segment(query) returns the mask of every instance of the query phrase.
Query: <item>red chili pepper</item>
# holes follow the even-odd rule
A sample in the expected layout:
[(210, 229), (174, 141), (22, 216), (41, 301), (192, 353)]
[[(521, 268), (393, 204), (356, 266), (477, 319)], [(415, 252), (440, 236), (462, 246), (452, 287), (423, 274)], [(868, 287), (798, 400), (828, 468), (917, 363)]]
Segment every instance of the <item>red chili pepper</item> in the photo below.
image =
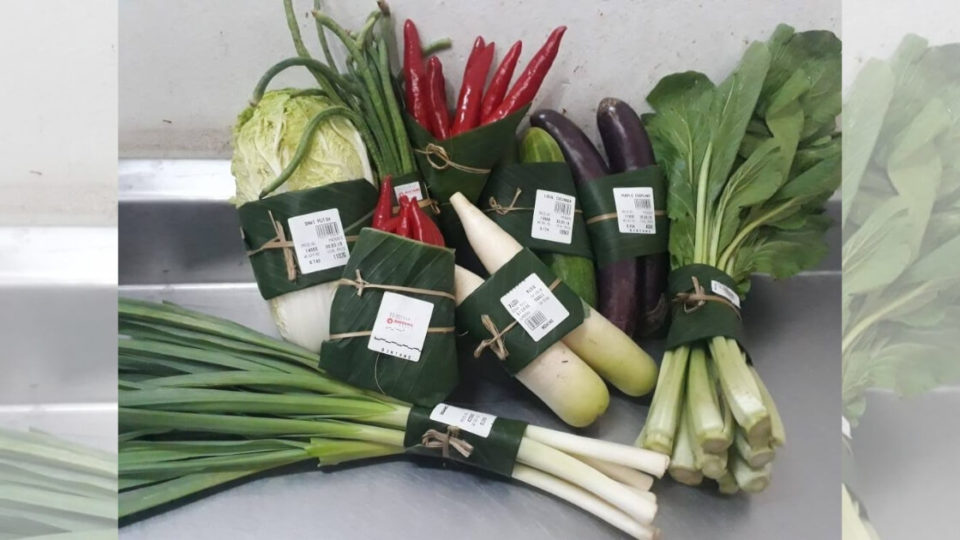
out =
[(470, 54), (467, 59), (464, 69), (463, 77), (461, 82), (461, 86), (456, 105), (454, 108), (454, 115), (457, 115), (463, 107), (467, 82), (469, 76), (479, 57), (486, 47), (486, 44), (482, 36), (478, 36), (475, 40)]
[(392, 200), (393, 196), (392, 177), (388, 175), (381, 180), (380, 193), (374, 212), (372, 220), (372, 227), (376, 229), (385, 230), (384, 225), (392, 216)]
[(413, 238), (422, 242), (433, 245), (444, 246), (445, 244), (442, 234), (436, 224), (425, 214), (420, 206), (418, 201), (414, 200), (408, 207), (410, 210), (410, 218), (412, 225)]
[(397, 225), (395, 233), (400, 236), (408, 238), (412, 238), (412, 221), (410, 217), (410, 200), (406, 195), (402, 195), (400, 199), (400, 210), (399, 221)]
[(518, 40), (511, 47), (503, 58), (491, 80), (483, 97), (481, 108), (481, 118), (487, 118), (500, 105), (506, 93), (522, 49), (522, 42)]
[(398, 226), (401, 220), (400, 216), (392, 216), (384, 222), (384, 223), (379, 229), (386, 232), (392, 233), (396, 232)]
[(460, 104), (456, 112), (450, 132), (451, 137), (461, 133), (471, 130), (479, 124), (482, 98), (483, 91), (494, 53), (494, 43), (490, 43), (480, 52), (464, 77), (460, 97)]
[(428, 99), (430, 110), (431, 126), (433, 135), (440, 140), (446, 139), (449, 135), (450, 124), (449, 111), (447, 107), (445, 84), (441, 61), (435, 55), (427, 61)]
[(422, 48), (420, 38), (415, 24), (409, 19), (404, 22), (404, 63), (403, 68), (405, 80), (405, 99), (407, 109), (416, 121), (429, 130), (430, 122), (428, 110), (426, 84), (427, 86), (426, 74), (422, 56)]
[(552, 32), (543, 46), (534, 56), (503, 101), (489, 116), (483, 118), (481, 125), (499, 120), (515, 112), (531, 102), (539, 89), (557, 54), (563, 34), (566, 30), (566, 26), (560, 26)]

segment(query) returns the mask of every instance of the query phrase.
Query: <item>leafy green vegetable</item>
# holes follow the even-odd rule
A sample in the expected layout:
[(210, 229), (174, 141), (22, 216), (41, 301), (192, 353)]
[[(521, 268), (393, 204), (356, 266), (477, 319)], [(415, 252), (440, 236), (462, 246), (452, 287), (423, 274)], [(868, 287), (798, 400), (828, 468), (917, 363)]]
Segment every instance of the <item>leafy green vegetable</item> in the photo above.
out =
[[(233, 156), (230, 169), (235, 178), (237, 191), (233, 202), (238, 206), (259, 198), (261, 191), (278, 177), (292, 160), (299, 146), (305, 129), (316, 115), (335, 106), (330, 99), (322, 96), (307, 94), (293, 88), (267, 92), (257, 104), (250, 106), (240, 114), (233, 131)], [(331, 117), (321, 123), (311, 140), (309, 149), (300, 164), (278, 191), (295, 191), (343, 180), (361, 178), (372, 179), (365, 146), (356, 128), (347, 120), (341, 117)]]
[[(690, 71), (663, 78), (647, 98), (655, 112), (644, 117), (659, 163), (669, 178), (668, 214), (671, 220), (670, 249), (673, 269), (715, 267), (732, 278), (741, 297), (748, 293), (751, 275), (759, 272), (783, 279), (816, 265), (827, 251), (823, 236), (830, 224), (823, 207), (841, 182), (841, 141), (835, 121), (840, 109), (840, 41), (829, 31), (798, 32), (781, 24), (768, 42), (749, 45), (737, 69), (718, 86), (704, 75)], [(732, 430), (720, 429), (718, 410), (730, 411), (742, 434), (746, 457), (735, 451), (727, 466), (740, 490), (755, 491), (765, 488), (769, 473), (768, 467), (751, 467), (745, 459), (783, 443), (784, 433), (773, 401), (748, 366), (737, 341), (720, 335), (698, 341), (667, 351), (646, 426), (637, 444), (665, 453), (672, 451), (680, 415), (690, 416), (694, 454), (725, 452), (733, 441)], [(696, 392), (678, 404), (678, 384), (693, 373), (700, 379), (685, 387)], [(720, 389), (718, 401), (707, 383), (701, 359), (704, 355)], [(724, 479), (730, 492), (730, 475), (700, 467), (705, 475)], [(679, 312), (673, 323), (678, 330), (685, 312)], [(716, 285), (701, 283), (715, 293)], [(684, 371), (688, 354), (691, 368)]]
[(925, 40), (908, 35), (889, 61), (872, 60), (866, 64), (851, 88), (845, 123), (850, 128), (844, 150), (850, 162), (845, 164), (843, 272), (844, 283), (843, 388), (844, 416), (854, 424), (865, 409), (864, 390), (873, 387), (891, 389), (902, 395), (912, 395), (960, 378), (960, 362), (955, 361), (956, 329), (960, 323), (956, 289), (960, 279), (955, 266), (960, 257), (960, 162), (957, 151), (960, 133), (960, 44), (929, 48)]

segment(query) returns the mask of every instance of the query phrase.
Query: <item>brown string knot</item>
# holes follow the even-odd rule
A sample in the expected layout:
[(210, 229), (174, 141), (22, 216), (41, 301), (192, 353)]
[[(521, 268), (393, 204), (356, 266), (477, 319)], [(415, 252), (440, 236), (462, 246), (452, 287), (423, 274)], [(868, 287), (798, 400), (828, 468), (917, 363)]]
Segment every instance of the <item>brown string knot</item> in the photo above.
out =
[(511, 330), (517, 324), (516, 320), (508, 324), (501, 332), (496, 326), (490, 316), (486, 314), (481, 314), (481, 321), (484, 326), (490, 333), (491, 337), (481, 341), (476, 348), (473, 354), (475, 358), (480, 358), (484, 350), (489, 348), (501, 362), (509, 356), (502, 337)]
[(693, 292), (687, 293), (685, 292), (677, 293), (674, 300), (676, 302), (682, 304), (685, 313), (692, 313), (703, 307), (708, 302), (716, 302), (721, 303), (731, 308), (740, 319), (740, 309), (725, 297), (711, 294), (707, 294), (696, 276), (692, 276)]
[[(475, 358), (479, 358), (485, 349), (489, 349), (496, 355), (499, 360), (504, 361), (510, 354), (505, 345), (503, 337), (517, 325), (518, 321), (515, 319), (501, 330), (498, 329), (495, 323), (489, 315), (485, 314), (481, 314), (480, 320), (486, 330), (490, 333), (490, 337), (482, 340), (475, 349), (473, 354)], [(548, 286), (549, 290), (553, 291), (562, 282), (558, 277)]]
[(428, 162), (432, 168), (441, 171), (449, 168), (453, 168), (467, 173), (478, 174), (488, 174), (490, 169), (477, 168), (457, 163), (451, 160), (445, 148), (434, 143), (429, 143), (422, 149), (416, 149), (415, 152), (425, 155)]
[(465, 458), (469, 458), (474, 449), (473, 445), (463, 439), (459, 438), (460, 432), (460, 428), (453, 426), (447, 426), (446, 433), (433, 429), (428, 430), (422, 435), (421, 444), (426, 448), (440, 448), (442, 457), (446, 458), (450, 458), (450, 448), (452, 447), (461, 455)]
[(503, 206), (495, 197), (491, 196), (489, 200), (489, 208), (484, 210), (486, 212), (496, 212), (497, 214), (502, 216), (514, 211), (527, 210), (533, 210), (533, 208), (525, 207), (517, 207), (516, 204), (523, 191), (518, 187), (511, 201), (508, 206)]
[(269, 240), (256, 249), (247, 251), (247, 256), (250, 257), (266, 250), (273, 249), (281, 249), (283, 254), (288, 280), (292, 281), (296, 280), (297, 274), (297, 269), (292, 249), (294, 246), (293, 242), (287, 239), (282, 224), (275, 219), (271, 211), (267, 211), (272, 226), (276, 234), (275, 237)]

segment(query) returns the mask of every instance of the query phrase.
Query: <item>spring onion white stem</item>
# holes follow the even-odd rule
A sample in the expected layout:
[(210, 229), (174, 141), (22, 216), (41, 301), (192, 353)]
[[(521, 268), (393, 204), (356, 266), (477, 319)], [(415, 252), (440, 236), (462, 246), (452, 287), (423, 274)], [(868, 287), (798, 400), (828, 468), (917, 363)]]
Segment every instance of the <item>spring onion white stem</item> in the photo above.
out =
[(654, 528), (643, 525), (621, 511), (594, 495), (576, 486), (547, 473), (520, 464), (516, 464), (512, 474), (513, 478), (549, 493), (570, 503), (592, 514), (634, 538), (640, 540), (653, 540), (659, 537), (658, 531)]
[(533, 467), (584, 488), (623, 511), (644, 525), (650, 525), (656, 513), (657, 506), (639, 496), (628, 487), (613, 480), (568, 454), (534, 440), (525, 436), (520, 445), (516, 462)]
[(574, 454), (582, 455), (639, 470), (661, 479), (669, 464), (669, 458), (659, 453), (627, 445), (594, 439), (530, 425), (525, 432), (526, 437), (560, 450)]
[(647, 474), (632, 468), (615, 463), (581, 455), (576, 455), (577, 458), (613, 479), (624, 484), (640, 491), (647, 492), (652, 487), (653, 481), (653, 477)]

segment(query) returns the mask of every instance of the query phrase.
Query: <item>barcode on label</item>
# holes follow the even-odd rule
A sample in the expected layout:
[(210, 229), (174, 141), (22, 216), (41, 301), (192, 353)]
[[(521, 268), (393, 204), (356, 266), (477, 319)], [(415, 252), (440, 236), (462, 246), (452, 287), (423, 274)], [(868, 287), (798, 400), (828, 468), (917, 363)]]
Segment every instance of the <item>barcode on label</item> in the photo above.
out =
[(340, 230), (339, 223), (335, 222), (331, 222), (327, 223), (323, 223), (316, 225), (317, 237), (333, 236), (339, 234)]
[(530, 235), (530, 238), (565, 244), (571, 244), (576, 200), (573, 196), (546, 190), (537, 190)]
[(346, 263), (349, 257), (349, 253), (338, 210), (335, 208), (327, 210), (292, 217), (287, 220), (299, 268), (302, 275), (342, 266)]
[(616, 208), (618, 228), (620, 233), (635, 234), (656, 234), (656, 216), (653, 190), (649, 187), (630, 187), (628, 188), (613, 188), (614, 201)]
[(524, 319), (524, 326), (529, 330), (535, 329), (546, 322), (548, 318), (543, 312), (537, 311), (532, 314)]
[(561, 323), (569, 316), (569, 312), (540, 278), (535, 274), (531, 274), (500, 299), (501, 303), (512, 317), (520, 324), (533, 341), (538, 342)]

